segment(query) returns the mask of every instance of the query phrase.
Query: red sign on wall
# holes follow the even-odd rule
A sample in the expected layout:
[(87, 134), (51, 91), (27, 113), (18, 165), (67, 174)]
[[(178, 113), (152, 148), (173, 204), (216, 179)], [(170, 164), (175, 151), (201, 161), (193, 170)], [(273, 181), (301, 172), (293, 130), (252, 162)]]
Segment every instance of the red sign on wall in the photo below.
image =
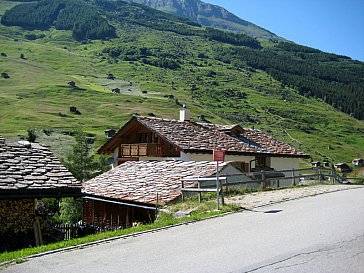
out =
[(225, 151), (223, 150), (214, 150), (213, 153), (213, 161), (215, 161), (224, 162), (225, 158)]

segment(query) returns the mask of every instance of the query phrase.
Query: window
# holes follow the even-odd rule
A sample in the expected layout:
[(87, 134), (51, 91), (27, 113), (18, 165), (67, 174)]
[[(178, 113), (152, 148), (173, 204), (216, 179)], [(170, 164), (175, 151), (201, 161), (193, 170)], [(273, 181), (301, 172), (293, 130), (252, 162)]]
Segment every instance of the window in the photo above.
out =
[(139, 136), (139, 143), (148, 143), (159, 144), (160, 140), (157, 134), (153, 133), (140, 133)]
[(140, 133), (139, 136), (139, 143), (148, 143), (148, 133)]
[(266, 159), (268, 158), (261, 156), (256, 156), (256, 167), (263, 167), (267, 166), (267, 161)]

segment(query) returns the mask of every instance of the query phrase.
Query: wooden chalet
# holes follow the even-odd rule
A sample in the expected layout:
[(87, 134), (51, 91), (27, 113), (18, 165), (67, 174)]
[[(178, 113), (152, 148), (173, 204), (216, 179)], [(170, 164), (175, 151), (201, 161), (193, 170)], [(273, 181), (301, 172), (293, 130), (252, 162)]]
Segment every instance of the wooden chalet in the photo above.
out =
[(128, 161), (171, 160), (194, 161), (212, 161), (212, 156), (213, 150), (225, 150), (226, 157), (226, 161), (238, 161), (242, 162), (242, 168), (247, 172), (251, 170), (266, 169), (274, 169), (279, 170), (291, 168), (298, 168), (299, 158), (306, 158), (310, 156), (283, 142), (276, 140), (271, 136), (260, 130), (247, 128), (243, 128), (238, 125), (223, 125), (203, 123), (199, 123), (190, 121), (188, 108), (181, 110), (180, 120), (174, 120), (140, 116), (134, 116), (110, 139), (97, 151), (102, 154), (113, 155), (114, 161), (114, 165), (116, 166)]
[(72, 175), (49, 150), (49, 149), (38, 144), (21, 141), (17, 143), (6, 143), (4, 138), (0, 135), (0, 242), (0, 251), (5, 250), (10, 250), (32, 245), (40, 244), (47, 241), (47, 235), (44, 231), (41, 219), (37, 217), (35, 209), (35, 200), (43, 198), (81, 197), (81, 183), (75, 179)]

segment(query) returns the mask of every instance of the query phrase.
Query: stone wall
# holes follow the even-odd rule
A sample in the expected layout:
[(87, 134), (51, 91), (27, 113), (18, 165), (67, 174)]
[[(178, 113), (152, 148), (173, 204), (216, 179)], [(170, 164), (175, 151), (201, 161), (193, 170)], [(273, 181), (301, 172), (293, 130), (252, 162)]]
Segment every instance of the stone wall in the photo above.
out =
[(0, 251), (17, 249), (25, 246), (34, 245), (34, 233), (33, 224), (35, 215), (34, 214), (34, 199), (22, 199), (20, 200), (0, 200), (0, 241), (2, 242), (0, 245)]

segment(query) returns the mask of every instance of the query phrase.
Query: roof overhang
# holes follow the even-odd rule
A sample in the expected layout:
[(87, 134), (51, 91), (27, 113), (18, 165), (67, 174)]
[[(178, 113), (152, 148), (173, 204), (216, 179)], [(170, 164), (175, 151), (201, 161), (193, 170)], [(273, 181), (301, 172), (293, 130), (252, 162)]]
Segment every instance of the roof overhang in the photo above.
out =
[(164, 136), (158, 132), (151, 128), (146, 124), (139, 120), (138, 120), (137, 116), (133, 116), (122, 128), (97, 151), (97, 153), (102, 154), (109, 154), (113, 152), (116, 147), (118, 143), (118, 141), (122, 136), (128, 132), (129, 127), (133, 125), (134, 124), (139, 124), (144, 127), (156, 134), (162, 139), (181, 150), (183, 150), (180, 146), (175, 143), (174, 143)]
[(118, 139), (120, 139), (127, 127), (131, 124), (136, 121), (136, 117), (134, 115), (124, 126), (120, 128), (118, 132), (111, 138), (101, 147), (98, 149), (97, 153), (102, 154), (108, 154), (112, 152), (113, 150), (112, 148), (116, 146)]
[[(226, 151), (226, 155), (248, 156), (263, 156), (270, 157), (297, 158), (310, 158), (310, 155), (305, 154), (303, 155), (283, 154), (263, 153), (244, 152), (236, 151)], [(185, 153), (189, 153), (208, 154), (212, 154), (213, 152), (213, 150), (208, 150), (190, 149), (186, 149), (182, 151)]]
[(100, 202), (104, 202), (114, 204), (126, 206), (139, 208), (151, 210), (156, 210), (157, 208), (151, 204), (141, 203), (128, 201), (120, 199), (110, 198), (105, 197), (97, 195), (95, 195), (84, 193), (82, 197), (83, 197), (83, 199), (96, 201)]
[(0, 190), (0, 200), (15, 199), (31, 199), (52, 198), (75, 197), (81, 197), (82, 195), (81, 191), (81, 187), (79, 188), (69, 188), (47, 189), (27, 189), (23, 190), (19, 189), (13, 190)]

